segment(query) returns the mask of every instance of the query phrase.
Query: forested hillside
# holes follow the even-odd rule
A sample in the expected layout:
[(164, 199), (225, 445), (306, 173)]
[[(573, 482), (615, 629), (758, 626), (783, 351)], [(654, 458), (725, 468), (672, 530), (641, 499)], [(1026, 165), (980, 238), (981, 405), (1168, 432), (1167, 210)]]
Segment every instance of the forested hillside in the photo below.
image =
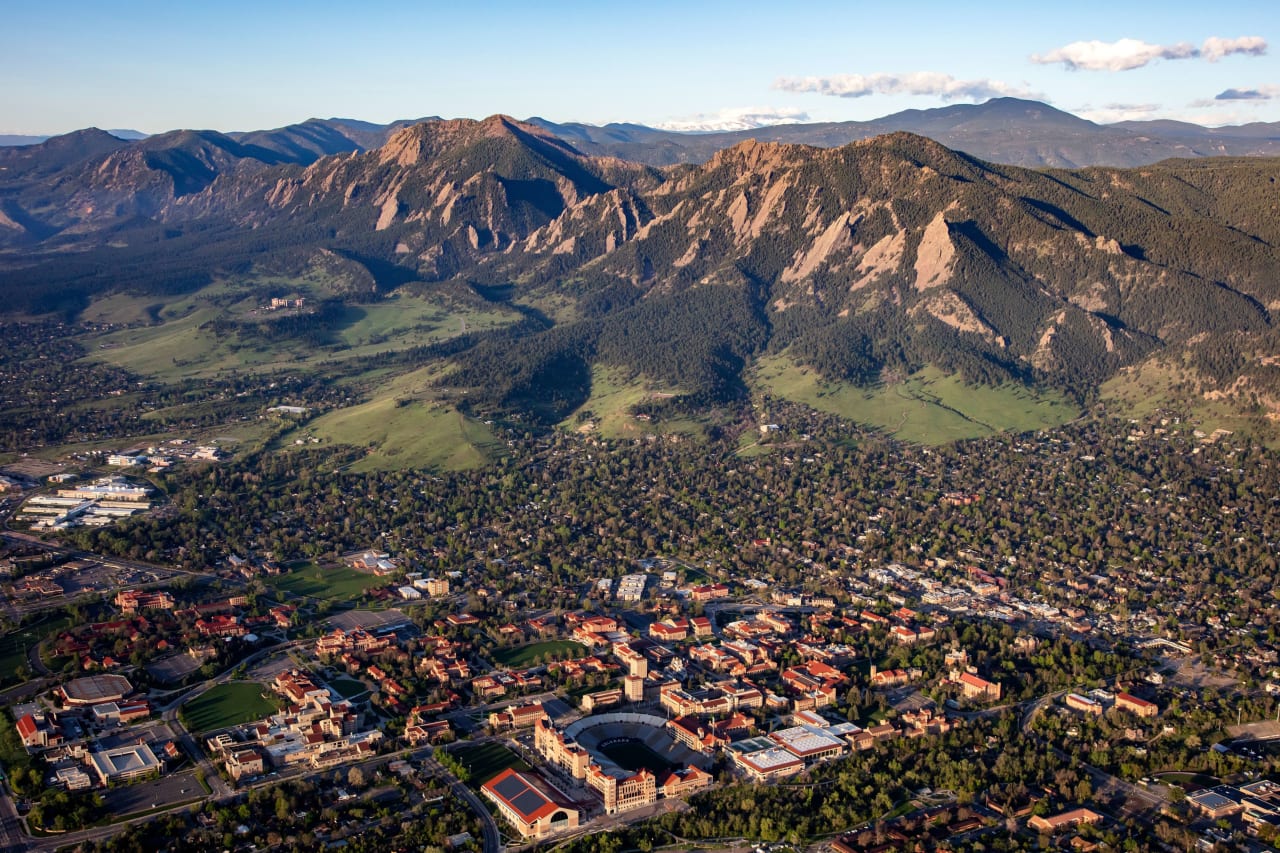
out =
[(683, 395), (686, 409), (740, 398), (760, 357), (781, 355), (829, 382), (868, 388), (901, 380), (929, 366), (972, 383), (1056, 389), (1085, 404), (1116, 378), (1171, 371), (1178, 393), (1201, 399), (1227, 399), (1247, 413), (1280, 412), (1280, 348), (1270, 311), (1280, 303), (1280, 238), (1274, 189), (1280, 161), (1259, 159), (1174, 160), (1139, 169), (1032, 170), (988, 163), (911, 134), (895, 133), (832, 149), (744, 141), (703, 163), (664, 169), (584, 155), (546, 129), (499, 116), (481, 121), (431, 121), (394, 130), (381, 147), (319, 153), (343, 144), (334, 128), (239, 140), (209, 132), (153, 137), (132, 147), (92, 134), (44, 166), (30, 159), (0, 184), (10, 225), (0, 287), (11, 311), (73, 318), (111, 292), (170, 302), (220, 282), (290, 281), (323, 264), (331, 280), (301, 318), (209, 321), (212, 328), (340, 347), (349, 306), (376, 303), (400, 293), (446, 302), (462, 295), (524, 319), (418, 351), (423, 363), (445, 360), (438, 384), (472, 412), (522, 412), (539, 420), (559, 421), (590, 397), (593, 368), (610, 366)]

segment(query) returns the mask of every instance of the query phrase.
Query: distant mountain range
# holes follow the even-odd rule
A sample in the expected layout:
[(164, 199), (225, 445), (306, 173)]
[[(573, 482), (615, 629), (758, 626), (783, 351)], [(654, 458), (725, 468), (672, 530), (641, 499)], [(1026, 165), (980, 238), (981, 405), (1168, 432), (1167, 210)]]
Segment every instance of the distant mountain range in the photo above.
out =
[[(714, 152), (705, 162), (664, 167), (583, 153), (578, 146), (639, 145), (640, 130), (592, 130), (600, 141), (566, 140), (567, 131), (496, 115), (483, 121), (431, 119), (394, 128), (322, 120), (259, 134), (177, 131), (130, 143), (94, 129), (0, 152), (0, 297), (10, 312), (74, 314), (103, 295), (126, 291), (160, 303), (218, 280), (303, 280), (321, 265), (340, 299), (377, 300), (402, 288), (516, 305), (527, 320), (498, 335), (468, 335), (422, 358), (450, 358), (457, 368), (449, 377), (471, 404), (561, 416), (584, 399), (593, 365), (617, 365), (712, 402), (736, 395), (759, 356), (778, 352), (834, 382), (870, 384), (929, 365), (971, 381), (1052, 386), (1087, 400), (1122, 370), (1174, 371), (1183, 393), (1211, 395), (1280, 414), (1280, 341), (1271, 312), (1280, 306), (1280, 223), (1273, 210), (1280, 160), (1263, 158), (1184, 159), (1131, 169), (1035, 170), (988, 162), (903, 131), (829, 148), (746, 140)], [(926, 119), (981, 138), (977, 129), (1038, 111), (1043, 122), (1083, 132), (1092, 125), (1037, 105), (1007, 101), (931, 113)], [(731, 137), (660, 135), (662, 139), (717, 146)]]
[[(0, 134), (0, 147), (32, 145), (38, 144), (53, 137), (48, 135)], [(107, 133), (120, 139), (128, 141), (134, 141), (146, 138), (149, 135), (139, 131), (128, 129), (110, 129)]]
[[(590, 155), (614, 157), (657, 166), (704, 162), (717, 152), (747, 139), (833, 147), (899, 130), (915, 133), (986, 160), (1030, 167), (1075, 168), (1095, 165), (1133, 167), (1171, 158), (1218, 156), (1280, 156), (1280, 122), (1211, 128), (1184, 122), (1164, 120), (1098, 124), (1036, 101), (998, 97), (978, 105), (958, 105), (926, 110), (908, 110), (869, 121), (783, 124), (742, 131), (702, 133), (668, 131), (627, 122), (596, 126), (578, 123), (557, 123), (536, 117), (528, 120)], [(307, 158), (380, 147), (397, 128), (433, 119), (402, 120), (383, 125), (349, 119), (313, 119), (275, 130), (225, 133), (226, 137), (250, 147), (272, 151), (292, 162), (308, 162)], [(0, 135), (0, 147), (37, 144), (51, 137)], [(147, 137), (135, 130), (109, 130), (110, 135), (132, 142)], [(158, 135), (164, 140), (175, 137), (172, 132)]]
[(579, 124), (557, 124), (536, 118), (529, 120), (591, 154), (613, 156), (654, 165), (704, 162), (716, 152), (746, 139), (834, 147), (896, 131), (912, 132), (988, 161), (1031, 167), (1076, 168), (1095, 165), (1129, 167), (1145, 165), (1165, 159), (1216, 156), (1280, 156), (1280, 123), (1261, 123), (1215, 129), (1173, 121), (1137, 121), (1102, 126), (1036, 101), (1000, 97), (978, 105), (956, 105), (937, 109), (905, 111), (870, 121), (776, 125), (752, 130), (721, 133), (678, 133), (629, 124), (612, 124), (601, 127)]

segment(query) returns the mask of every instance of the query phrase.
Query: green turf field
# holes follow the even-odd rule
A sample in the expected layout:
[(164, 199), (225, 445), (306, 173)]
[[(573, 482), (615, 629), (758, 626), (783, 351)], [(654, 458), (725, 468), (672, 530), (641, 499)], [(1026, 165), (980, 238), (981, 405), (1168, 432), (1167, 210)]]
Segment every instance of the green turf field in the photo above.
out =
[(369, 687), (357, 679), (341, 677), (328, 682), (328, 685), (345, 699), (352, 699), (365, 693), (369, 692)]
[(314, 598), (338, 602), (356, 601), (368, 588), (385, 585), (388, 580), (370, 574), (358, 572), (345, 566), (321, 567), (314, 564), (309, 564), (277, 576), (264, 579), (266, 584), (276, 589)]
[(194, 732), (203, 733), (264, 718), (279, 709), (275, 702), (264, 697), (265, 685), (254, 682), (232, 682), (215, 686), (182, 707), (182, 718), (187, 728)]
[(470, 778), (474, 784), (482, 784), (508, 768), (513, 768), (519, 771), (530, 770), (529, 765), (517, 754), (501, 744), (491, 742), (482, 744), (461, 747), (452, 752), (471, 773)]
[(674, 765), (663, 758), (653, 750), (638, 740), (631, 739), (608, 742), (599, 748), (602, 753), (622, 767), (634, 771), (645, 768), (657, 775), (671, 769)]
[(46, 616), (0, 638), (0, 684), (14, 684), (20, 681), (16, 672), (21, 665), (30, 668), (28, 660), (28, 648), (38, 643), (70, 625), (70, 618), (60, 615), (56, 617)]
[(546, 661), (553, 658), (562, 659), (571, 659), (585, 656), (587, 648), (577, 642), (566, 640), (553, 640), (534, 643), (522, 646), (495, 649), (492, 656), (497, 663), (505, 666), (517, 668), (533, 666), (541, 655)]

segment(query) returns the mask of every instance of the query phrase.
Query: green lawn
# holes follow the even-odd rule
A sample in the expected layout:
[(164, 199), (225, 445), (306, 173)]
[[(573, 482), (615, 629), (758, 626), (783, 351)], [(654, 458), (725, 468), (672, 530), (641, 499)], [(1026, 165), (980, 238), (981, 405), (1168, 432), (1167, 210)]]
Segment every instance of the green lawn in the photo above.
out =
[(849, 420), (876, 428), (905, 441), (934, 445), (961, 439), (987, 436), (1002, 431), (1026, 431), (1061, 425), (1080, 414), (1063, 396), (1010, 384), (995, 387), (968, 385), (957, 376), (946, 375), (934, 368), (927, 368), (897, 384), (863, 388), (843, 383), (827, 382), (814, 370), (796, 364), (783, 354), (760, 360), (755, 381), (773, 394)]
[(345, 699), (349, 700), (368, 692), (370, 688), (361, 681), (351, 678), (338, 678), (329, 682), (328, 685)]
[(359, 572), (344, 566), (321, 567), (311, 563), (286, 573), (266, 579), (266, 584), (276, 589), (314, 598), (340, 602), (356, 601), (368, 588), (384, 585), (388, 580), (373, 575)]
[(51, 617), (46, 615), (38, 620), (30, 623), (0, 638), (0, 685), (15, 684), (21, 681), (15, 672), (19, 666), (29, 666), (27, 652), (28, 648), (70, 625), (70, 618), (66, 616)]
[(569, 659), (583, 657), (587, 651), (586, 647), (576, 642), (567, 640), (554, 640), (534, 643), (522, 646), (496, 649), (492, 655), (496, 663), (506, 666), (517, 668), (533, 666), (541, 655), (548, 661), (553, 657), (561, 659)]
[(215, 686), (182, 707), (182, 718), (185, 724), (192, 732), (203, 733), (264, 718), (279, 709), (275, 702), (263, 696), (266, 689), (263, 684), (254, 682), (233, 682)]
[(482, 784), (508, 768), (514, 768), (518, 771), (530, 770), (529, 765), (518, 755), (508, 748), (498, 743), (489, 742), (482, 744), (461, 747), (453, 752), (462, 764), (467, 767), (471, 774), (470, 778), (474, 784)]
[(1211, 775), (1193, 772), (1167, 772), (1155, 774), (1155, 778), (1160, 783), (1168, 785), (1175, 784), (1190, 792), (1220, 784), (1220, 779)]

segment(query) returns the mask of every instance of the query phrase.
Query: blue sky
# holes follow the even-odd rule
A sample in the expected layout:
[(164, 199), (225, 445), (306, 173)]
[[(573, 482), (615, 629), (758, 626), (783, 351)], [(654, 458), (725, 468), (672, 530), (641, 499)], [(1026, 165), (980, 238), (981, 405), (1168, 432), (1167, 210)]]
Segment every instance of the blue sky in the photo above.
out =
[(86, 126), (160, 131), (180, 127), (242, 130), (280, 126), (313, 117), (341, 116), (380, 122), (420, 116), (481, 117), (495, 113), (594, 123), (629, 121), (682, 128), (743, 127), (782, 120), (834, 121), (872, 118), (901, 110), (980, 101), (998, 93), (1033, 97), (1101, 122), (1133, 118), (1174, 118), (1215, 125), (1280, 120), (1280, 17), (1270, 2), (1165, 3), (1078, 2), (1051, 16), (1028, 2), (1009, 3), (709, 2), (656, 0), (628, 7), (588, 2), (257, 2), (8, 1), (0, 34), (0, 133), (59, 133)]

